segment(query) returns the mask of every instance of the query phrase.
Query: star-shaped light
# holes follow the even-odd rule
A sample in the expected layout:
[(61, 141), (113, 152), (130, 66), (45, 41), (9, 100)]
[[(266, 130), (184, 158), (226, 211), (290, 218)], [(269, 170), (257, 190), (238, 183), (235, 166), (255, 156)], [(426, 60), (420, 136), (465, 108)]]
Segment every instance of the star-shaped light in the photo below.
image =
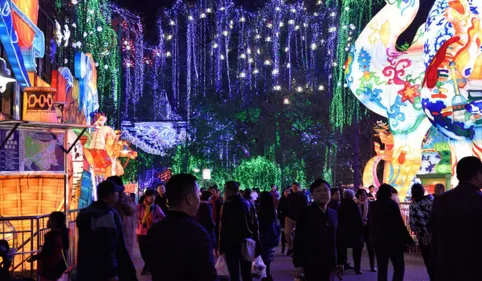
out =
[(413, 85), (408, 81), (406, 81), (404, 85), (404, 88), (399, 91), (398, 92), (399, 96), (400, 94), (402, 98), (402, 102), (410, 101), (413, 105), (415, 98), (420, 96), (419, 89), (419, 85)]

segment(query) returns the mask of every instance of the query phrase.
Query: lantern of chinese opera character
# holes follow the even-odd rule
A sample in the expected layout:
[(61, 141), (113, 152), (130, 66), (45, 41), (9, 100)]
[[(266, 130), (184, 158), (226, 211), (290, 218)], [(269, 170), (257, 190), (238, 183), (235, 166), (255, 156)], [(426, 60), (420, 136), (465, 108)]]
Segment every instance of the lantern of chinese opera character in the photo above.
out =
[(96, 113), (93, 119), (94, 131), (92, 134), (91, 141), (88, 147), (84, 151), (86, 158), (90, 165), (94, 166), (94, 172), (96, 176), (100, 176), (107, 177), (111, 175), (110, 172), (113, 162), (107, 150), (114, 144), (115, 140), (115, 134), (114, 130), (110, 127), (105, 125), (107, 118), (104, 114), (100, 113)]

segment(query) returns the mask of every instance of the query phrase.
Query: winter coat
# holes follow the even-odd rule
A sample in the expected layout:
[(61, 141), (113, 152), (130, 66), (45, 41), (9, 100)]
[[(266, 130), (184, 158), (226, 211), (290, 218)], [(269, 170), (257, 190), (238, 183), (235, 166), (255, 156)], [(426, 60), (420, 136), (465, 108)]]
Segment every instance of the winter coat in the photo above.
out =
[(280, 239), (280, 229), (277, 224), (276, 219), (269, 220), (259, 219), (259, 227), (260, 239), (262, 251), (262, 258), (265, 263), (271, 263), (274, 259), (275, 248), (278, 246)]
[(362, 217), (361, 212), (358, 205), (355, 201), (351, 199), (346, 199), (348, 200), (343, 200), (338, 211), (339, 233), (340, 231), (341, 244), (346, 248), (355, 248), (359, 247), (363, 245), (363, 236), (364, 226)]
[(135, 239), (135, 230), (137, 226), (136, 212), (137, 208), (133, 200), (129, 196), (125, 196), (120, 199), (116, 206), (116, 209), (120, 216), (122, 223), (123, 227), (123, 231), (127, 249), (130, 257), (132, 257), (133, 247)]
[(125, 244), (121, 220), (116, 210), (111, 207), (102, 201), (96, 201), (86, 208), (82, 209), (77, 218), (77, 224), (79, 237), (78, 246), (77, 271), (77, 281), (106, 281), (113, 277), (117, 276), (120, 281), (137, 281), (136, 271), (132, 261), (128, 254)]
[(212, 216), (212, 208), (209, 202), (201, 202), (197, 213), (196, 220), (197, 222), (205, 228), (211, 238), (212, 244), (215, 249), (217, 244), (216, 242), (215, 223)]
[(148, 231), (152, 226), (153, 225), (159, 222), (166, 217), (165, 216), (165, 215), (161, 209), (157, 204), (152, 204), (151, 209), (149, 216), (151, 217), (150, 222), (144, 224), (142, 223), (146, 209), (146, 206), (143, 202), (142, 204), (138, 204), (137, 209), (137, 225), (136, 234), (139, 235), (143, 236), (147, 235)]

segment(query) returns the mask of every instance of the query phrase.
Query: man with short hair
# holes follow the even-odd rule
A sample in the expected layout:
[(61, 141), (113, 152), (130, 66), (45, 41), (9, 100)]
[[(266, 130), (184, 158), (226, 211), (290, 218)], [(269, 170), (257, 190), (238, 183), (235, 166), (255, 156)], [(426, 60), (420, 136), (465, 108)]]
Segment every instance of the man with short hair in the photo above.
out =
[[(226, 200), (223, 206), (223, 210), (221, 216), (220, 241), (220, 254), (225, 254), (226, 261), (230, 276), (230, 281), (240, 281), (240, 274), (243, 281), (252, 281), (251, 269), (252, 261), (246, 260), (242, 253), (242, 247), (246, 244), (246, 239), (250, 239), (255, 242), (256, 246), (259, 246), (259, 228), (256, 210), (253, 204), (241, 196), (239, 190), (239, 183), (232, 181), (225, 184), (224, 189)], [(261, 252), (259, 247), (255, 247), (256, 256), (260, 256)]]
[(155, 200), (154, 204), (158, 205), (166, 216), (168, 215), (169, 210), (167, 202), (166, 193), (165, 183), (163, 182), (159, 182), (156, 187)]
[(179, 280), (188, 281), (212, 281), (217, 280), (217, 274), (214, 265), (214, 259), (212, 251), (213, 247), (211, 243), (211, 238), (205, 229), (193, 219), (196, 215), (200, 204), (199, 191), (196, 177), (189, 174), (178, 174), (170, 178), (166, 185), (166, 193), (169, 204), (169, 215), (163, 220), (151, 228), (148, 233), (148, 265), (151, 270), (153, 281), (175, 281)]
[(118, 202), (119, 194), (124, 191), (123, 186), (117, 185), (112, 181), (104, 181), (99, 184), (97, 188), (97, 192), (99, 200), (93, 203), (88, 207), (81, 210), (76, 220), (79, 233), (77, 267), (77, 280), (82, 281), (137, 281), (135, 268), (127, 251), (120, 217), (114, 208)]
[(276, 210), (278, 207), (279, 202), (280, 198), (280, 193), (279, 195), (278, 189), (276, 185), (277, 184), (271, 184), (271, 192), (273, 200), (273, 203)]
[(304, 274), (305, 281), (332, 281), (335, 273), (337, 273), (340, 281), (344, 273), (343, 264), (345, 260), (345, 256), (344, 251), (341, 246), (338, 231), (337, 212), (327, 207), (331, 199), (330, 186), (325, 180), (319, 179), (314, 181), (310, 187), (310, 192), (313, 199), (313, 204), (301, 211), (297, 224), (296, 233), (294, 240), (294, 250), (293, 261), (295, 268), (295, 277), (300, 277)]
[(308, 205), (308, 199), (305, 194), (305, 193), (301, 191), (301, 187), (299, 183), (294, 182), (291, 187), (292, 193), (288, 195), (287, 200), (286, 214), (285, 223), (285, 235), (288, 247), (287, 255), (293, 255), (293, 246), (294, 232), (296, 228), (296, 222), (300, 214)]
[(432, 196), (436, 197), (444, 193), (445, 191), (445, 186), (442, 184), (439, 183), (435, 185), (434, 190), (434, 195)]
[(458, 163), (456, 169), (459, 185), (454, 189), (437, 196), (434, 201), (432, 212), (432, 257), (435, 274), (435, 280), (440, 281), (452, 281), (457, 280), (472, 281), (481, 280), (480, 273), (480, 264), (482, 264), (482, 195), (481, 191), (482, 185), (482, 164), (480, 159), (470, 156), (461, 159)]

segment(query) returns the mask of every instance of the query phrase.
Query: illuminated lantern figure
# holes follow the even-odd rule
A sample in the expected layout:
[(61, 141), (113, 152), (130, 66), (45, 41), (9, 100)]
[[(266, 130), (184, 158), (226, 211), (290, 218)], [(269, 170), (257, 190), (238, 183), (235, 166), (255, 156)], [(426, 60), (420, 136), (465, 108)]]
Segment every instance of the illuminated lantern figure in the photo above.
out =
[[(390, 178), (390, 164), (393, 159), (393, 152), (394, 140), (393, 136), (389, 130), (388, 125), (380, 121), (376, 125), (374, 129), (376, 133), (375, 136), (378, 136), (386, 149), (382, 150), (380, 143), (374, 142), (376, 156), (369, 160), (364, 170), (363, 177), (363, 185), (368, 186), (373, 185), (377, 187), (384, 182), (388, 182)], [(383, 177), (382, 183), (378, 178), (377, 173), (377, 169), (378, 165), (381, 161), (385, 162)]]
[(417, 14), (420, 4), (419, 0), (411, 1), (387, 1), (386, 5), (367, 25), (351, 48), (345, 67), (346, 83), (353, 93), (367, 108), (376, 113), (387, 118), (390, 132), (393, 136), (393, 147), (390, 151), (392, 154), (389, 168), (385, 167), (385, 171), (390, 170), (389, 176), (383, 179), (398, 189), (399, 198), (403, 201), (421, 165), (423, 138), (431, 126), (422, 109), (422, 104), (420, 95), (425, 69), (423, 58), (424, 49), (423, 42), (425, 37), (422, 26), (417, 33), (413, 43), (406, 52), (399, 52), (396, 48), (396, 42), (401, 33), (409, 26)]
[(104, 114), (100, 113), (96, 113), (93, 120), (94, 130), (92, 134), (91, 141), (88, 148), (84, 152), (89, 163), (94, 169), (95, 176), (107, 177), (112, 175), (110, 173), (113, 162), (107, 151), (109, 147), (112, 147), (115, 141), (115, 134), (114, 130), (110, 127), (105, 125), (107, 118)]

